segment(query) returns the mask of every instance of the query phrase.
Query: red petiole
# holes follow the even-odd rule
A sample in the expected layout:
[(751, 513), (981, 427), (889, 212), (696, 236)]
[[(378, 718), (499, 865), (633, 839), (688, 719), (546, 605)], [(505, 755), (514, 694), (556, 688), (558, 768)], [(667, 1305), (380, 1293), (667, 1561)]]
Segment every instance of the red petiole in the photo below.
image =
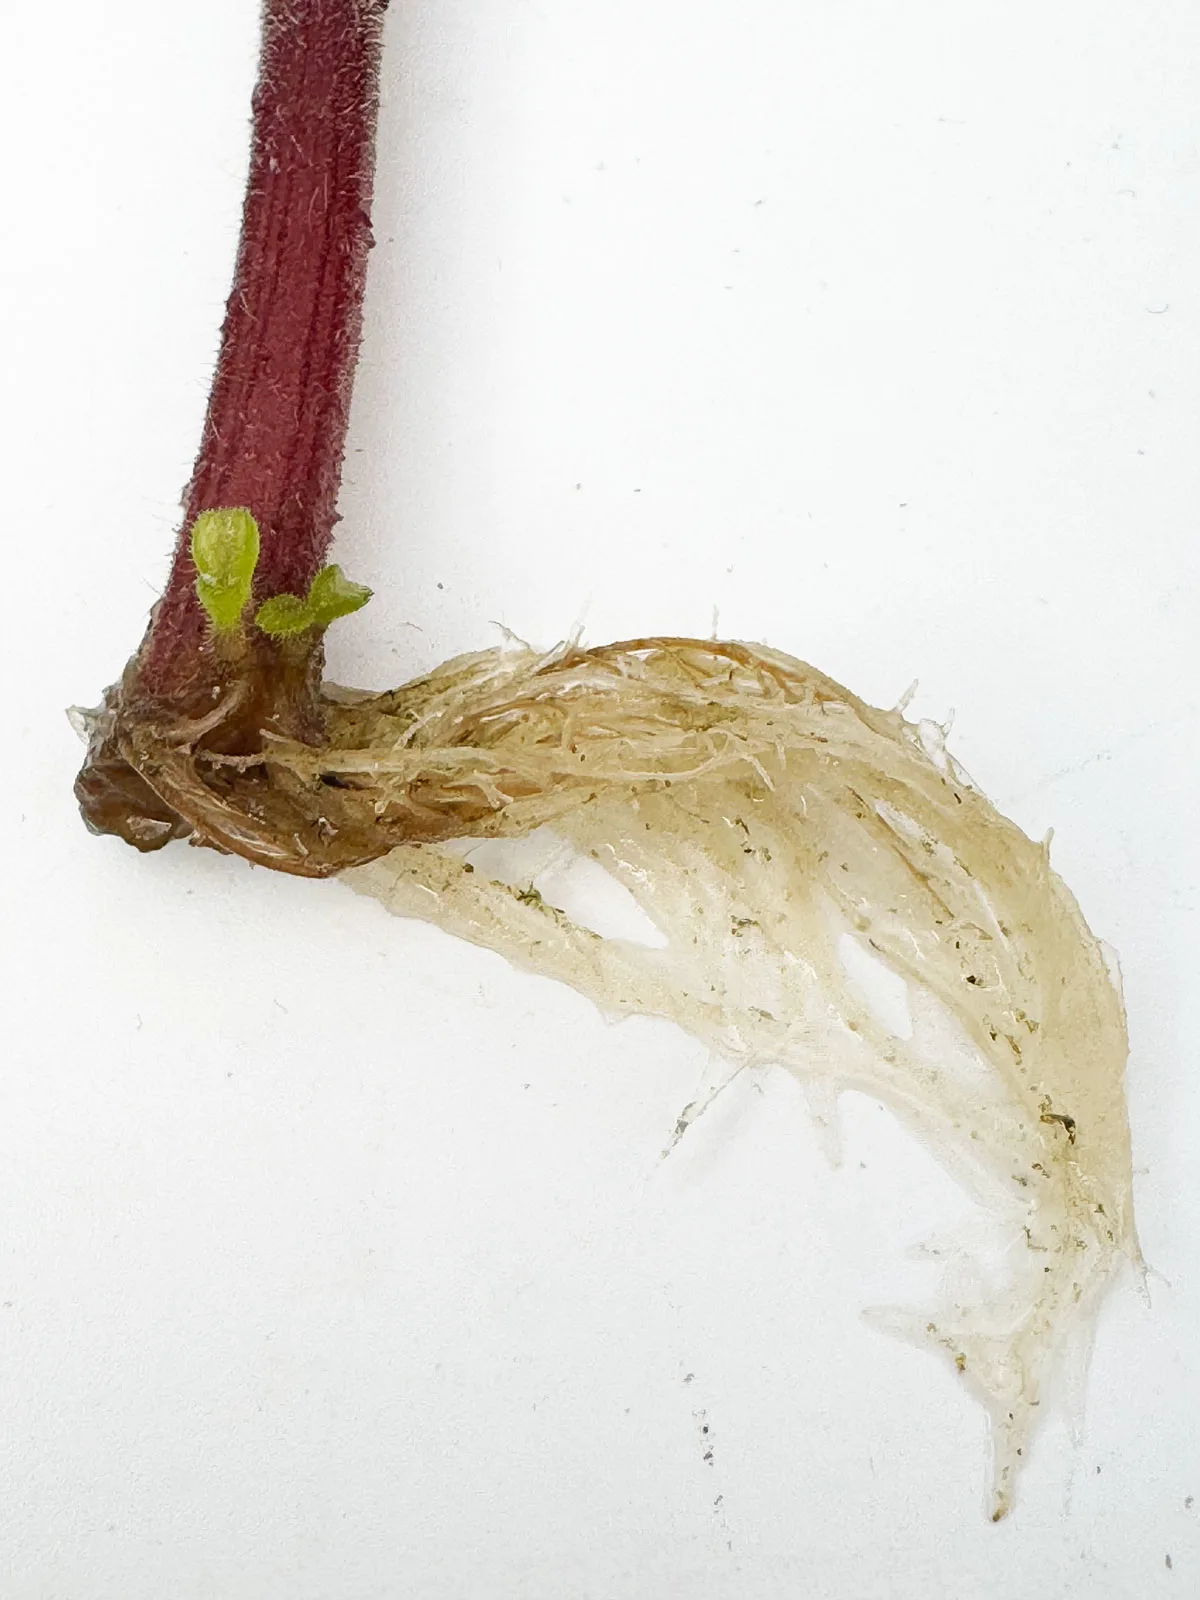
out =
[(236, 267), (198, 457), (186, 496), (185, 515), (166, 588), (139, 650), (95, 717), (89, 756), (75, 788), (86, 820), (96, 831), (116, 833), (143, 849), (183, 834), (238, 850), (240, 843), (180, 809), (179, 773), (155, 755), (156, 746), (252, 755), (266, 730), (313, 739), (320, 731), (321, 629), (297, 642), (246, 629), (237, 650), (221, 647), (198, 600), (189, 533), (201, 512), (244, 506), (256, 521), (261, 541), (252, 594), (256, 604), (279, 594), (303, 594), (321, 567), (331, 539), (360, 330), (370, 223), (382, 26), (387, 0), (264, 0), (260, 70), (253, 103), (252, 153)]

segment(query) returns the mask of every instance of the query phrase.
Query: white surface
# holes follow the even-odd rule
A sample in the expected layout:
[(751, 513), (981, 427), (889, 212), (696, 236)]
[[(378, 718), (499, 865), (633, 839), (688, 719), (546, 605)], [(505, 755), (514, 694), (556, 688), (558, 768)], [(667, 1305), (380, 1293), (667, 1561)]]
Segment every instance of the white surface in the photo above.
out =
[(665, 1164), (659, 1154), (704, 1065), (700, 1048), (662, 1024), (605, 1025), (582, 1000), (351, 896), (177, 846), (151, 859), (83, 832), (69, 790), (80, 755), (61, 708), (95, 699), (136, 643), (164, 570), (198, 433), (238, 220), (257, 17), (251, 2), (15, 6), (0, 24), (6, 192), (3, 298), (6, 573), (5, 1054), (0, 1076), (0, 1592), (6, 1600), (775, 1600), (776, 1596), (1127, 1600), (1200, 1593), (1200, 1101), (1195, 1000), (1200, 149), (1195, 103), (1200, 25), (1189, 1), (981, 5), (679, 0), (393, 0), (368, 320), (338, 556), (378, 597), (331, 641), (335, 677), (382, 685), (489, 639), (492, 618), (546, 644), (582, 619), (591, 638), (694, 631), (769, 639), (885, 703), (919, 675), (921, 714), (958, 713), (952, 747), (996, 801), (1034, 835), (1054, 825), (1056, 863), (1123, 961), (1133, 1041), (1129, 1081), (1142, 1242), (1159, 1273), (1148, 1310), (1128, 1284), (1111, 1296), (1098, 1335), (1081, 1446), (1053, 1419), (1038, 1438), (1013, 1518), (985, 1524), (983, 1418), (934, 1361), (866, 1330), (859, 1308), (921, 1290), (905, 1250), (961, 1203), (954, 1188), (872, 1103), (847, 1104), (847, 1163), (831, 1173), (783, 1076), (733, 1087)]

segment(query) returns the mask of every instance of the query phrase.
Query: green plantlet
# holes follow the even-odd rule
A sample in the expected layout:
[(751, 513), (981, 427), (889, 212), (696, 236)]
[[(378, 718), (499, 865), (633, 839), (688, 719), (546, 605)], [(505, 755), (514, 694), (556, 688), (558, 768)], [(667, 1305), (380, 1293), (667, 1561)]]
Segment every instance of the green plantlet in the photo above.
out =
[(327, 627), (331, 622), (362, 608), (372, 596), (372, 589), (348, 579), (338, 564), (330, 564), (321, 569), (312, 580), (307, 597), (307, 604), (316, 626)]
[(264, 632), (274, 638), (290, 637), (304, 632), (313, 625), (307, 601), (292, 593), (281, 593), (262, 603), (255, 615), (255, 623)]
[(249, 599), (260, 546), (258, 526), (250, 511), (244, 507), (215, 509), (201, 513), (191, 527), (190, 548), (197, 575), (195, 586), (196, 594), (214, 630), (219, 633), (229, 633), (236, 629)]
[(323, 629), (338, 618), (358, 610), (371, 598), (372, 590), (346, 578), (339, 565), (333, 564), (322, 568), (313, 579), (305, 599), (289, 592), (274, 596), (259, 607), (255, 617), (256, 625), (271, 637), (282, 638), (296, 635), (314, 627)]

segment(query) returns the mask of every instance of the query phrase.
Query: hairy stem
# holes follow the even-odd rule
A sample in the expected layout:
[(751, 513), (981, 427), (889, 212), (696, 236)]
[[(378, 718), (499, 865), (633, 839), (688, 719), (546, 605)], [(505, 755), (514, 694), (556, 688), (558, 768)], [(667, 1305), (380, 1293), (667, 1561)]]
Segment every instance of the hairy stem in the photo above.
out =
[(187, 494), (185, 516), (167, 587), (140, 655), (145, 689), (163, 696), (188, 685), (206, 634), (186, 532), (201, 511), (224, 506), (247, 506), (258, 522), (262, 543), (255, 585), (262, 596), (289, 590), (303, 592), (321, 564), (331, 540), (360, 328), (367, 255), (384, 0), (265, 0), (260, 72), (254, 96), (252, 153), (237, 261), (200, 448)]
[[(279, 640), (250, 627), (218, 640), (198, 597), (189, 533), (201, 513), (241, 507), (257, 524), (259, 547), (252, 592), (255, 603), (288, 593), (304, 595), (320, 569), (331, 539), (359, 341), (367, 259), (384, 0), (264, 0), (260, 68), (254, 96), (251, 160), (237, 261), (205, 423), (169, 579), (140, 648), (97, 712), (87, 714), (90, 751), (75, 788), (88, 827), (149, 850), (182, 835), (223, 848), (243, 848), (199, 821), (210, 807), (201, 784), (193, 808), (169, 776), (182, 750), (244, 755), (261, 750), (264, 734), (319, 740), (324, 714), (320, 696), (323, 629), (311, 627), (301, 639)], [(275, 822), (290, 838), (296, 830), (287, 814)]]

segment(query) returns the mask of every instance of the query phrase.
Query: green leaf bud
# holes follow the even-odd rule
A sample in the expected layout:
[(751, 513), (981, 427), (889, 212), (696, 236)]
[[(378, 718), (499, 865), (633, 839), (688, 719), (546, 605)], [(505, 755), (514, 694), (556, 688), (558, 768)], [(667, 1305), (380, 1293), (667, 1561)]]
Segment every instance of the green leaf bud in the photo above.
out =
[(259, 553), (259, 531), (255, 519), (246, 507), (215, 509), (201, 513), (192, 525), (190, 540), (191, 555), (197, 572), (196, 594), (214, 629), (221, 634), (236, 629), (249, 598)]

